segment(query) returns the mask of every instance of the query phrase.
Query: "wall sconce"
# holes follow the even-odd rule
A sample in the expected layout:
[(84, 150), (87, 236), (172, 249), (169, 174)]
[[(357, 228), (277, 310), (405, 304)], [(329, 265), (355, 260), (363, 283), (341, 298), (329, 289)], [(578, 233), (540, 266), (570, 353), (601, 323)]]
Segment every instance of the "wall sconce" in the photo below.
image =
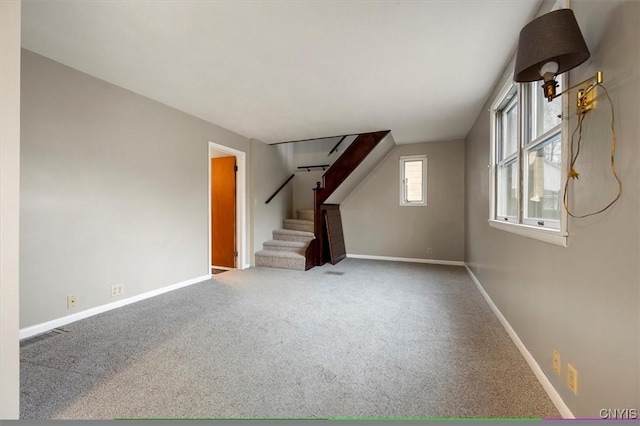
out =
[[(560, 9), (538, 17), (525, 26), (520, 33), (514, 76), (515, 82), (532, 82), (540, 80), (544, 80), (543, 88), (545, 96), (549, 102), (563, 93), (555, 94), (558, 84), (555, 80), (555, 76), (571, 70), (581, 64), (589, 58), (590, 54), (572, 10), (568, 9)], [(589, 85), (578, 92), (578, 110), (581, 114), (592, 108), (591, 98), (587, 96), (594, 87), (603, 82), (603, 74), (599, 71), (596, 75), (567, 89), (568, 91), (579, 86)]]
[[(603, 84), (603, 73), (599, 70), (596, 75), (568, 88), (565, 92), (580, 87), (577, 93), (578, 126), (571, 137), (569, 167), (564, 187), (563, 204), (568, 214), (575, 218), (583, 218), (599, 214), (607, 210), (620, 199), (622, 192), (622, 182), (617, 173), (615, 163), (616, 136), (613, 124), (615, 120), (612, 100)], [(549, 102), (563, 93), (556, 94), (557, 83), (554, 77), (576, 67), (588, 59), (590, 54), (572, 10), (568, 9), (558, 9), (534, 19), (521, 30), (515, 64), (514, 78), (515, 82), (532, 82), (544, 79), (542, 87)], [(582, 126), (586, 111), (594, 107), (592, 90), (597, 86), (601, 86), (611, 107), (611, 151), (610, 162), (611, 172), (618, 184), (618, 192), (611, 202), (601, 209), (585, 214), (578, 215), (569, 210), (568, 195), (568, 187), (571, 179), (577, 179), (579, 174), (574, 167), (578, 158), (582, 136)], [(574, 137), (577, 130), (578, 134), (577, 146), (574, 151)]]

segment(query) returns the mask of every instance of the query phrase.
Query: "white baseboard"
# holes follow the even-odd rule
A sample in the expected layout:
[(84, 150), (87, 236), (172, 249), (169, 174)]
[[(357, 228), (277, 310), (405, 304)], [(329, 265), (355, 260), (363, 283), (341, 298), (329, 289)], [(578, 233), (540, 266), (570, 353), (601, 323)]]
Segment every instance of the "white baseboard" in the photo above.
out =
[(477, 278), (470, 269), (467, 264), (463, 264), (469, 275), (488, 304), (509, 335), (512, 340), (523, 356), (547, 394), (564, 419), (575, 419), (575, 417), (564, 401), (549, 380), (510, 324), (494, 303)]
[(462, 261), (452, 261), (432, 259), (407, 258), (401, 257), (375, 256), (375, 255), (346, 254), (348, 258), (364, 259), (373, 260), (394, 261), (399, 262), (418, 263), (433, 264), (444, 265), (459, 266), (463, 266), (466, 264)]
[(43, 323), (21, 329), (20, 328), (19, 335), (20, 340), (34, 336), (85, 318), (109, 311), (133, 303), (185, 287), (210, 279), (212, 275), (204, 275), (138, 295), (103, 305)]

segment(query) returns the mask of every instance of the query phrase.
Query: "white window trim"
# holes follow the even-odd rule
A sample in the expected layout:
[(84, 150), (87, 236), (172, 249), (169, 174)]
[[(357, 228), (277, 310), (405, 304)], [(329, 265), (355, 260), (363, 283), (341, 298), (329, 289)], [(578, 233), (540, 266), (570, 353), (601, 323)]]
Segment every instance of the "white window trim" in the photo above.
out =
[[(493, 168), (497, 170), (500, 166), (506, 166), (514, 163), (519, 177), (519, 172), (521, 160), (520, 156), (521, 152), (519, 147), (516, 147), (516, 151), (505, 156), (500, 160), (497, 159), (498, 150), (503, 149), (503, 143), (502, 138), (506, 137), (502, 133), (503, 127), (498, 128), (497, 121), (497, 111), (506, 111), (513, 102), (517, 108), (517, 128), (516, 132), (519, 136), (521, 133), (520, 116), (521, 112), (520, 101), (521, 96), (518, 85), (510, 84), (504, 95), (500, 97), (493, 112), (492, 122), (496, 130), (495, 138), (498, 136), (497, 132), (500, 132), (500, 145), (496, 144), (494, 139), (491, 140), (496, 150), (495, 165)], [(496, 214), (494, 217), (498, 220), (502, 220), (518, 224), (520, 217), (519, 213), (515, 216), (502, 215), (498, 215), (496, 210)], [(514, 89), (516, 90), (511, 99), (505, 99)], [(518, 189), (517, 198), (519, 204), (520, 191)], [(495, 205), (497, 209), (498, 200), (496, 198)], [(517, 140), (520, 141), (520, 136)], [(498, 179), (497, 174), (495, 179)]]
[[(568, 247), (568, 216), (566, 210), (562, 206), (560, 217), (560, 230), (547, 227), (542, 227), (521, 223), (523, 211), (520, 200), (519, 203), (518, 224), (507, 220), (499, 220), (496, 215), (497, 190), (496, 185), (497, 158), (496, 151), (496, 134), (498, 130), (496, 126), (496, 113), (503, 104), (504, 99), (512, 89), (514, 85), (513, 78), (512, 72), (499, 92), (490, 108), (490, 161), (489, 166), (490, 192), (490, 206), (488, 223), (490, 227), (522, 236), (560, 246)], [(562, 96), (562, 110), (563, 118), (561, 122), (562, 142), (562, 170), (566, 172), (568, 165), (569, 140), (568, 135), (569, 130), (568, 126), (569, 108), (567, 96)], [(570, 86), (568, 85), (568, 73), (563, 76), (561, 91)], [(567, 175), (563, 172), (561, 186), (565, 187)], [(522, 122), (523, 111), (519, 106), (519, 123)], [(522, 96), (519, 86), (516, 92), (520, 103)], [(520, 177), (522, 174), (522, 161), (518, 161)], [(520, 160), (524, 148), (520, 146), (518, 155)], [(521, 178), (520, 186), (524, 178)]]
[(518, 224), (510, 222), (503, 222), (493, 219), (489, 219), (489, 225), (493, 228), (513, 233), (522, 236), (527, 237), (552, 244), (564, 247), (568, 247), (568, 233), (557, 230), (522, 224)]
[[(401, 156), (399, 159), (399, 205), (403, 207), (422, 207), (427, 206), (427, 155), (414, 155), (410, 156)], [(405, 190), (404, 179), (404, 162), (411, 161), (415, 161), (418, 160), (422, 160), (423, 165), (422, 170), (422, 178), (423, 200), (422, 202), (409, 202), (405, 200), (404, 194)]]

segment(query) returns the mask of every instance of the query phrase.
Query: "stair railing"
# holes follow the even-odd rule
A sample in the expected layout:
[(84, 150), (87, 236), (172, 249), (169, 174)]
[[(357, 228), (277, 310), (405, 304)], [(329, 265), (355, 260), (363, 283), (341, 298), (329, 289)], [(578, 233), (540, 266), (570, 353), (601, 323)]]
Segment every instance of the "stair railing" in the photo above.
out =
[(332, 153), (337, 152), (338, 148), (346, 138), (349, 135), (344, 135), (338, 142), (330, 151), (328, 155), (329, 156), (331, 156)]
[[(313, 169), (321, 169), (324, 171), (331, 166), (328, 164), (322, 164), (320, 165), (300, 166), (296, 168), (299, 170), (305, 170), (310, 171)], [(266, 201), (265, 204), (268, 204), (286, 185), (295, 177), (295, 173), (290, 176), (287, 179)]]
[(324, 165), (318, 165), (304, 166), (300, 166), (296, 168), (299, 170), (306, 170), (310, 172), (312, 168), (313, 169), (320, 169), (320, 168), (324, 171), (331, 166), (327, 164)]
[(266, 201), (265, 204), (267, 204), (284, 188), (295, 176), (295, 174), (292, 174)]

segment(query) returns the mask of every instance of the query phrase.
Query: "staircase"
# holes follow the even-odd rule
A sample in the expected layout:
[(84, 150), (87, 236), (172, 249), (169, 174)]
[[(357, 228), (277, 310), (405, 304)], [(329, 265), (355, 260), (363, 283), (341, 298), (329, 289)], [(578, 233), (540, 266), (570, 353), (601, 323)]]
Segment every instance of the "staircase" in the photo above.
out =
[[(323, 210), (332, 205), (337, 209), (346, 196), (362, 181), (395, 145), (394, 141), (389, 130), (359, 134), (336, 160), (330, 165), (299, 167), (306, 168), (329, 167), (313, 190), (313, 209), (301, 209), (297, 211), (297, 219), (284, 219), (283, 229), (273, 230), (273, 239), (263, 244), (263, 249), (255, 254), (255, 265), (304, 271), (323, 264), (329, 261), (337, 263), (344, 258), (344, 241), (335, 237), (337, 231), (342, 238), (341, 222), (338, 227), (334, 219), (334, 227), (327, 226)], [(292, 174), (266, 202), (268, 204), (296, 175)], [(334, 149), (344, 141), (347, 136), (343, 136)], [(333, 237), (329, 235), (331, 228)], [(287, 143), (304, 141), (292, 141)]]
[(306, 259), (305, 254), (310, 242), (315, 239), (314, 232), (314, 211), (310, 209), (302, 209), (297, 211), (297, 219), (285, 219), (283, 222), (283, 228), (272, 231), (273, 239), (263, 243), (263, 250), (256, 252), (255, 257), (256, 266), (261, 266), (305, 271), (306, 267)]
[[(330, 202), (337, 205), (341, 202), (348, 192), (352, 191), (356, 184), (368, 174), (375, 167), (375, 162), (371, 162), (364, 168), (367, 172), (352, 174), (368, 158), (377, 158), (378, 162), (383, 156), (368, 157), (377, 148), (385, 145), (388, 153), (395, 143), (390, 136), (390, 130), (382, 131), (360, 134), (344, 152), (331, 166), (323, 176), (320, 186), (314, 189), (314, 231), (316, 238), (310, 242), (306, 254), (307, 264), (306, 269), (321, 265), (328, 261), (328, 243), (323, 232), (325, 222), (322, 211), (323, 204)], [(348, 191), (342, 193), (339, 199), (329, 200), (341, 186), (350, 187)], [(343, 185), (348, 182), (350, 177), (357, 177), (348, 185)], [(379, 143), (385, 139), (388, 143)]]

